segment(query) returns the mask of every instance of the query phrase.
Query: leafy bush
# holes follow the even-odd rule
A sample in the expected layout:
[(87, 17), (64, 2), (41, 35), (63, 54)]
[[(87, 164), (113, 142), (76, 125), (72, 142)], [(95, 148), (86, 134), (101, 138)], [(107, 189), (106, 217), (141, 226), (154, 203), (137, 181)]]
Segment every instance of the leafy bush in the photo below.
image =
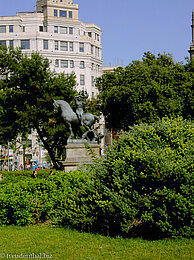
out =
[[(0, 206), (1, 210), (0, 215), (0, 224), (9, 224), (22, 225), (33, 224), (46, 221), (46, 220), (51, 219), (53, 223), (67, 225), (74, 227), (81, 230), (94, 230), (96, 219), (94, 215), (95, 210), (97, 213), (95, 202), (101, 199), (102, 195), (98, 195), (94, 183), (90, 178), (87, 173), (77, 172), (68, 173), (58, 172), (53, 176), (40, 172), (38, 174), (38, 179), (31, 179), (31, 173), (27, 172), (14, 172), (4, 173), (5, 178), (0, 185), (1, 196), (0, 199)], [(100, 202), (104, 208), (104, 202)]]
[(33, 224), (50, 220), (52, 223), (72, 227), (82, 231), (96, 232), (107, 235), (138, 236), (151, 239), (166, 237), (193, 237), (193, 183), (194, 161), (194, 123), (180, 119), (173, 120), (164, 119), (151, 125), (143, 124), (132, 127), (128, 132), (120, 135), (119, 140), (112, 145), (104, 158), (98, 159), (90, 166), (86, 165), (78, 171), (67, 173), (57, 171), (54, 176), (49, 176), (47, 172), (39, 171), (37, 179), (32, 179), (29, 172), (4, 173), (5, 179), (0, 182), (0, 224), (9, 224), (22, 225)]
[(115, 142), (107, 152), (106, 156), (99, 167), (99, 162), (92, 170), (95, 178), (100, 184), (104, 200), (111, 202), (112, 210), (108, 215), (104, 216), (108, 224), (109, 232), (113, 234), (136, 235), (148, 238), (187, 236), (193, 236), (193, 203), (192, 205), (193, 191), (194, 155), (194, 124), (188, 121), (184, 121), (180, 118), (175, 120), (170, 120), (166, 118), (151, 125), (143, 124), (132, 127), (129, 131), (120, 136), (118, 142)]

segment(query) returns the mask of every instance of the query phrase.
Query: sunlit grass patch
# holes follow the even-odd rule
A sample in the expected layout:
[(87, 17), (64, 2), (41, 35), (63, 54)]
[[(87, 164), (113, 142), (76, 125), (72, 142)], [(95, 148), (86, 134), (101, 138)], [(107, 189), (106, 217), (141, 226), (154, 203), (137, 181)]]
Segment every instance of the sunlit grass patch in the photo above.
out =
[(173, 240), (169, 239), (165, 240), (151, 241), (147, 241), (139, 238), (137, 239), (126, 239), (119, 237), (116, 238), (106, 237), (99, 235), (84, 233), (82, 233), (68, 229), (56, 227), (48, 225), (36, 225), (26, 227), (4, 226), (0, 226), (0, 253), (5, 259), (14, 256), (32, 256), (36, 257), (40, 256), (45, 259), (56, 259), (58, 260), (73, 259), (120, 259), (192, 259), (194, 247), (193, 240), (189, 239)]

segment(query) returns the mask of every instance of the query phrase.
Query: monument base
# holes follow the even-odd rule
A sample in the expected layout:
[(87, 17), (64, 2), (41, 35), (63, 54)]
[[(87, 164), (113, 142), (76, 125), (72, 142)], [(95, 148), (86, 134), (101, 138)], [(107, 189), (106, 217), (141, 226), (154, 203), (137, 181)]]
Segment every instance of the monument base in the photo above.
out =
[[(75, 142), (75, 140), (72, 140), (72, 143), (67, 142), (69, 143), (65, 146), (64, 155), (64, 159), (61, 163), (64, 171), (67, 172), (76, 170), (78, 166), (84, 163), (91, 163), (92, 161), (91, 155), (89, 154), (88, 150), (82, 140), (82, 142)], [(96, 156), (100, 156), (100, 145), (97, 143), (87, 143), (89, 146), (93, 151)]]

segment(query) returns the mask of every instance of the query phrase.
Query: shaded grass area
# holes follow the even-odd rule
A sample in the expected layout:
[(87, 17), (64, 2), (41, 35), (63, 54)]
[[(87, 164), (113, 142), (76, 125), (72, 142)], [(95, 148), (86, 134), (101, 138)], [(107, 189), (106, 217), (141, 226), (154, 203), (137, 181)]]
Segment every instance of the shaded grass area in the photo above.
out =
[(31, 258), (53, 259), (60, 260), (89, 259), (93, 260), (102, 259), (127, 259), (148, 259), (146, 260), (155, 259), (193, 259), (194, 245), (194, 241), (190, 239), (170, 240), (172, 239), (153, 241), (148, 241), (140, 239), (135, 239), (113, 238), (97, 235), (85, 233), (81, 233), (73, 230), (47, 225), (36, 225), (34, 226), (19, 227), (11, 226), (0, 226), (0, 258), (3, 259), (20, 259)]

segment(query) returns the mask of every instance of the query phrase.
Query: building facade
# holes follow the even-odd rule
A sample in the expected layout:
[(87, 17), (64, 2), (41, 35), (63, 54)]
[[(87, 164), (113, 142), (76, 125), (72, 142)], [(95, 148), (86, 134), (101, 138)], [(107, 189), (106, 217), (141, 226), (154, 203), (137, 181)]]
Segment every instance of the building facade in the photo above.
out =
[[(78, 4), (74, 4), (72, 0), (37, 0), (36, 5), (36, 11), (32, 12), (20, 12), (13, 16), (0, 16), (0, 45), (3, 45), (14, 48), (21, 47), (23, 52), (29, 56), (33, 52), (38, 52), (42, 56), (49, 59), (51, 69), (59, 73), (64, 73), (67, 75), (74, 72), (76, 76), (76, 88), (78, 91), (83, 90), (88, 92), (90, 98), (95, 97), (97, 93), (97, 89), (95, 87), (95, 78), (102, 75), (102, 56), (101, 33), (100, 27), (92, 23), (87, 24), (79, 20), (79, 11)], [(32, 133), (29, 137), (29, 142), (31, 144), (26, 150), (24, 159), (24, 150), (22, 147), (17, 149), (14, 155), (10, 160), (15, 160), (12, 163), (12, 168), (17, 167), (25, 161), (35, 161), (41, 164), (44, 157), (41, 155), (45, 153), (40, 145), (37, 146), (36, 133)], [(5, 155), (5, 156), (9, 162), (10, 155)], [(7, 151), (2, 147), (0, 147), (2, 151)]]
[(0, 145), (0, 171), (3, 170), (21, 170), (28, 169), (30, 170), (35, 169), (39, 167), (42, 169), (43, 168), (50, 168), (51, 164), (50, 160), (49, 159), (48, 153), (38, 141), (36, 131), (32, 131), (28, 136), (27, 139), (23, 139), (23, 137), (19, 135), (15, 143), (9, 143), (2, 145)]
[(77, 82), (77, 90), (87, 90), (89, 97), (95, 97), (97, 90), (95, 87), (95, 78), (101, 76), (102, 72), (102, 57), (101, 34), (101, 28), (93, 23), (89, 24), (84, 23), (79, 20), (79, 11), (78, 4), (74, 4), (72, 0), (37, 0), (37, 7), (35, 12), (21, 12), (14, 16), (10, 16), (0, 17), (0, 45), (13, 46), (14, 48), (21, 47), (23, 52), (29, 55), (33, 52), (38, 52), (44, 57), (48, 58), (51, 63), (51, 69), (59, 73), (63, 72), (66, 74), (75, 73)]
[(194, 10), (192, 13), (192, 26), (191, 24), (192, 32), (192, 43), (191, 43), (189, 52), (190, 54), (190, 58), (194, 58)]

